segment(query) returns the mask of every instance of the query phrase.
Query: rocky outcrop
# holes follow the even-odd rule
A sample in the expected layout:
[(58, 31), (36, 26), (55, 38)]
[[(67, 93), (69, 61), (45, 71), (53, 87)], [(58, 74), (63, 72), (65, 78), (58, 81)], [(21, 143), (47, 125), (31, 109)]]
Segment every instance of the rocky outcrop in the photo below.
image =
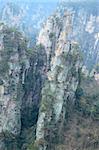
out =
[[(9, 28), (3, 24), (1, 24), (0, 27), (0, 34), (1, 32), (0, 39), (0, 147), (1, 145), (0, 150), (6, 150), (16, 149), (14, 150), (22, 149), (26, 148), (26, 144), (24, 145), (27, 139), (27, 135), (23, 134), (26, 132), (30, 134), (35, 132), (34, 129), (37, 121), (39, 108), (39, 104), (41, 97), (41, 90), (46, 79), (46, 55), (44, 46), (40, 45), (38, 45), (33, 49), (29, 50), (27, 47), (27, 42), (25, 36), (24, 38), (20, 32), (19, 32), (14, 28)], [(32, 128), (32, 132), (31, 133), (29, 132)], [(35, 138), (35, 134), (33, 138), (34, 139)]]
[[(81, 59), (79, 53), (79, 48), (78, 43), (77, 43), (73, 41), (68, 41), (68, 37), (71, 32), (71, 15), (67, 11), (62, 18), (60, 20), (60, 16), (56, 15), (49, 18), (45, 26), (46, 27), (41, 30), (38, 40), (38, 42), (44, 45), (47, 53), (48, 62), (50, 65), (49, 69), (47, 73), (48, 80), (46, 81), (42, 90), (42, 98), (40, 106), (39, 115), (37, 124), (36, 135), (36, 143), (38, 143), (39, 147), (40, 150), (50, 149), (50, 150), (55, 148), (51, 146), (54, 144), (53, 143), (58, 135), (59, 134), (61, 134), (64, 124), (65, 118), (66, 120), (67, 111), (71, 109), (74, 104), (75, 100), (75, 92), (77, 88), (79, 81), (79, 70), (81, 66)], [(53, 130), (57, 128), (57, 133)], [(60, 128), (56, 127), (60, 124)], [(53, 43), (54, 41), (54, 47), (52, 47)], [(50, 39), (50, 38), (50, 37), (54, 39)], [(53, 51), (53, 55), (51, 55), (52, 53)], [(50, 55), (50, 59), (49, 61), (49, 57)], [(68, 110), (66, 109), (68, 106)], [(60, 140), (61, 136), (60, 138), (57, 140)]]
[[(99, 114), (98, 98), (99, 100), (98, 92), (97, 73), (94, 68), (90, 74), (85, 65), (82, 68), (82, 58), (80, 54), (80, 47), (85, 53), (86, 57), (84, 61), (86, 66), (89, 61), (89, 52), (93, 58), (96, 58), (92, 64), (96, 64), (98, 61), (98, 39), (94, 42), (93, 36), (98, 35), (97, 25), (98, 19), (98, 15), (94, 17), (92, 12), (88, 14), (84, 4), (84, 10), (79, 9), (77, 2), (77, 10), (74, 2), (71, 10), (67, 11), (66, 9), (67, 3), (64, 7), (63, 5), (50, 17), (48, 19), (41, 30), (37, 39), (36, 45), (31, 49), (25, 37), (14, 28), (9, 28), (1, 23), (0, 26), (0, 150), (53, 150), (72, 149), (83, 148), (87, 150), (88, 146), (98, 148), (98, 134), (94, 134), (88, 130), (88, 135), (82, 132), (83, 128), (82, 125), (86, 126), (86, 122), (80, 123), (81, 120), (89, 119), (88, 125), (90, 125), (92, 120), (96, 127), (98, 127), (97, 122)], [(8, 6), (4, 13), (3, 17), (8, 13), (11, 18), (12, 9), (9, 9), (9, 3)], [(90, 40), (93, 40), (92, 44), (87, 45)], [(83, 142), (87, 142), (93, 141), (92, 142), (84, 145)], [(80, 135), (81, 143), (77, 139)], [(95, 45), (94, 53), (91, 51)], [(91, 47), (90, 52), (86, 51)], [(73, 127), (72, 123), (74, 123), (74, 130), (72, 130)], [(87, 41), (83, 38), (86, 36)], [(83, 130), (87, 131), (88, 127)], [(89, 5), (85, 5), (88, 9)], [(72, 139), (72, 143), (70, 143), (70, 139)], [(85, 52), (85, 47), (87, 47)], [(81, 48), (79, 45), (80, 42)], [(83, 147), (79, 147), (79, 145)]]
[(97, 1), (90, 0), (90, 1), (71, 0), (71, 2), (67, 1), (69, 0), (64, 0), (61, 4), (60, 6), (59, 4), (58, 11), (59, 11), (63, 14), (65, 10), (69, 10), (71, 12), (72, 16), (72, 24), (73, 22), (72, 29), (72, 33), (69, 37), (70, 41), (71, 39), (75, 40), (80, 44), (83, 57), (84, 66), (85, 64), (89, 70), (90, 68), (90, 70), (96, 65), (99, 63), (99, 50), (98, 52), (99, 46), (99, 10), (99, 2)]
[[(19, 136), (21, 128), (21, 111), (20, 113), (21, 107), (23, 92), (24, 76), (25, 72), (29, 67), (29, 63), (26, 57), (25, 51), (26, 49), (26, 44), (23, 37), (22, 36), (18, 31), (13, 31), (13, 29), (7, 27), (2, 24), (1, 26), (0, 24), (0, 46), (1, 44), (0, 51), (0, 150), (4, 150), (9, 149), (9, 150), (14, 149), (18, 149), (16, 144), (15, 143), (15, 138)], [(11, 141), (11, 145), (10, 143)]]

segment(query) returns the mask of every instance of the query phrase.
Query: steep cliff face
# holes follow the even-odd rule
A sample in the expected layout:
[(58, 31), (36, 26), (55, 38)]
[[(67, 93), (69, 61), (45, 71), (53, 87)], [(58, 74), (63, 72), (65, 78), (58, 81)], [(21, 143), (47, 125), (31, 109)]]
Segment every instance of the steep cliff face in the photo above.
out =
[[(47, 77), (44, 86), (42, 87), (41, 100), (39, 109), (39, 113), (37, 121), (36, 134), (36, 139), (34, 143), (34, 141), (29, 145), (28, 150), (36, 149), (43, 150), (54, 150), (52, 149), (59, 150), (64, 150), (68, 149), (68, 150), (80, 148), (78, 149), (96, 149), (99, 147), (98, 140), (99, 133), (98, 126), (98, 90), (99, 86), (97, 81), (95, 81), (94, 76), (90, 78), (88, 74), (85, 76), (85, 71), (83, 76), (81, 72), (82, 63), (82, 59), (80, 53), (78, 42), (75, 42), (74, 39), (70, 38), (72, 34), (72, 16), (71, 12), (65, 11), (62, 15), (58, 12), (49, 18), (43, 27), (37, 39), (37, 44), (42, 44), (45, 48), (47, 56), (47, 66), (45, 72)], [(93, 89), (95, 85), (97, 87), (94, 91)], [(90, 131), (93, 127), (93, 132)], [(74, 124), (74, 130), (72, 124)], [(97, 131), (97, 134), (94, 133)], [(87, 118), (87, 122), (85, 121)], [(86, 131), (87, 133), (83, 132)], [(83, 121), (83, 123), (80, 122)]]
[[(44, 46), (40, 45), (37, 45), (34, 49), (28, 49), (27, 46), (27, 42), (25, 37), (23, 37), (21, 33), (14, 28), (10, 28), (6, 26), (2, 23), (0, 26), (0, 150), (9, 150), (14, 149), (16, 150), (21, 149), (21, 150), (25, 148), (27, 146), (23, 145), (28, 141), (30, 143), (32, 139), (32, 136), (30, 142), (27, 138), (28, 136), (24, 133), (31, 131), (30, 135), (35, 132), (35, 128), (34, 127), (37, 121), (39, 108), (39, 104), (41, 97), (41, 90), (43, 85), (46, 78), (45, 69), (46, 71), (46, 55)], [(34, 139), (35, 138), (35, 134), (33, 138)]]
[(44, 70), (46, 70), (46, 57), (45, 48), (43, 46), (39, 45), (37, 45), (34, 49), (34, 50), (31, 55), (29, 62), (30, 62), (30, 67), (27, 71), (25, 75), (24, 88), (24, 94), (22, 100), (22, 105), (21, 109), (22, 113), (22, 121), (23, 127), (27, 127), (26, 128), (33, 126), (36, 123), (38, 114), (39, 107), (39, 103), (41, 98), (41, 90), (43, 86), (44, 82), (46, 78), (46, 73), (45, 75)]
[[(26, 48), (26, 44), (23, 37), (22, 36), (18, 31), (13, 31), (13, 29), (7, 27), (2, 24), (0, 26), (0, 150), (11, 149), (17, 149), (17, 145), (13, 142), (15, 142), (15, 138), (20, 134), (21, 126), (21, 111), (20, 113), (21, 105), (21, 101), (23, 93), (23, 89), (22, 85), (24, 84), (24, 75), (29, 66), (25, 53)], [(10, 145), (9, 142), (12, 142)]]
[[(14, 28), (9, 28), (1, 23), (0, 26), (0, 150), (70, 150), (74, 149), (97, 150), (99, 149), (99, 132), (98, 128), (99, 122), (99, 80), (95, 80), (97, 74), (93, 75), (95, 73), (90, 74), (85, 72), (84, 66), (82, 70), (82, 58), (80, 52), (81, 48), (86, 56), (84, 61), (87, 66), (89, 62), (89, 52), (94, 59), (93, 65), (98, 62), (98, 38), (95, 42), (93, 38), (96, 33), (98, 36), (98, 16), (95, 16), (94, 25), (92, 25), (92, 19), (94, 14), (89, 10), (85, 9), (85, 5), (83, 10), (77, 3), (77, 10), (75, 5), (73, 2), (72, 11), (70, 6), (68, 12), (66, 9), (67, 4), (58, 9), (46, 22), (40, 32), (37, 38), (37, 42), (33, 49), (27, 47), (27, 42), (24, 36)], [(11, 15), (12, 11), (7, 7), (4, 13), (7, 13)], [(93, 40), (92, 45), (87, 46), (88, 42)], [(85, 43), (85, 36), (90, 38)], [(95, 47), (93, 54), (92, 52), (94, 45)], [(90, 52), (89, 51), (90, 46), (92, 48)], [(80, 23), (80, 16), (82, 20)], [(88, 51), (84, 49), (87, 47)], [(89, 8), (87, 4), (86, 8)], [(81, 46), (78, 46), (80, 42)]]
[(60, 4), (58, 10), (62, 13), (64, 13), (65, 10), (69, 10), (71, 12), (72, 16), (72, 20), (73, 24), (72, 29), (72, 33), (69, 37), (69, 40), (73, 39), (79, 42), (79, 44), (80, 44), (84, 60), (84, 64), (90, 69), (95, 66), (95, 65), (99, 63), (99, 29), (99, 2), (97, 0), (95, 1), (77, 1), (73, 1), (69, 2), (66, 0), (64, 0), (64, 1), (60, 7)]
[[(38, 42), (44, 45), (47, 54), (48, 70), (47, 74), (48, 80), (46, 81), (44, 86), (42, 90), (42, 98), (40, 106), (38, 122), (37, 121), (36, 138), (36, 142), (39, 143), (39, 149), (43, 149), (41, 150), (48, 149), (54, 149), (53, 145), (54, 145), (55, 140), (58, 142), (57, 140), (62, 141), (61, 136), (56, 140), (57, 136), (61, 134), (64, 127), (65, 120), (67, 115), (67, 111), (71, 109), (75, 102), (75, 92), (77, 88), (79, 81), (79, 72), (81, 65), (81, 58), (79, 54), (79, 47), (77, 43), (73, 41), (69, 42), (68, 37), (71, 32), (71, 16), (72, 15), (67, 12), (66, 11), (62, 19), (61, 16), (56, 15), (49, 18), (45, 26), (41, 31), (38, 40)], [(59, 124), (60, 128), (57, 128)]]
[(46, 79), (46, 72), (45, 74), (46, 66), (46, 57), (45, 48), (41, 45), (37, 45), (34, 49), (34, 50), (31, 55), (30, 60), (30, 67), (26, 73), (25, 78), (24, 90), (24, 94), (22, 99), (21, 114), (21, 121), (22, 125), (21, 129), (20, 140), (19, 140), (21, 144), (21, 150), (25, 150), (26, 149), (28, 144), (32, 142), (35, 138), (35, 132), (37, 120), (38, 119), (39, 105), (41, 98), (41, 91), (44, 84), (44, 82)]

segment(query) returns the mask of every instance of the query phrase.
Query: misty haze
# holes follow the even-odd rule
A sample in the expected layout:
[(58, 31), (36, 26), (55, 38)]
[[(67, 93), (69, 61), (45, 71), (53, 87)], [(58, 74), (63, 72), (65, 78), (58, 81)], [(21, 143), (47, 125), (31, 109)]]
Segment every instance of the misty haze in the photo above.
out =
[(99, 150), (99, 4), (98, 0), (0, 0), (0, 150)]

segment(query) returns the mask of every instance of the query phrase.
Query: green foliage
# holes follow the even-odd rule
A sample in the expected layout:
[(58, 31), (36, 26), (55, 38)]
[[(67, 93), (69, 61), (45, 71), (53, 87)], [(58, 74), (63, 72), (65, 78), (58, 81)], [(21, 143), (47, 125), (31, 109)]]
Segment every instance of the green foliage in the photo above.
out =
[(59, 23), (60, 19), (59, 17), (55, 16), (55, 20), (57, 24)]
[(8, 62), (6, 60), (2, 60), (1, 62), (0, 60), (0, 75), (5, 76), (6, 73), (8, 72), (9, 68)]
[(77, 72), (75, 67), (74, 65), (71, 69), (71, 73), (73, 77), (76, 77), (77, 76)]
[[(83, 115), (88, 117), (89, 116), (94, 119), (98, 119), (99, 121), (99, 103), (97, 100), (97, 99), (98, 98), (94, 99), (91, 97), (82, 97), (79, 102), (78, 108), (80, 112), (81, 111), (83, 114)], [(94, 102), (94, 101), (97, 101), (98, 102), (95, 102), (95, 105)]]
[(82, 79), (81, 83), (78, 87), (76, 93), (76, 109), (81, 112), (82, 112), (83, 115), (89, 117), (89, 116), (94, 119), (98, 119), (99, 121), (99, 86), (94, 79), (90, 79), (89, 77), (84, 79)]
[(38, 150), (38, 148), (34, 142), (32, 143), (31, 143), (27, 149), (28, 150)]
[(46, 90), (48, 91), (44, 91), (46, 94), (42, 96), (41, 106), (41, 110), (42, 112), (47, 111), (48, 108), (51, 109), (51, 104), (54, 99), (53, 93), (52, 93), (50, 89)]
[(54, 40), (52, 39), (55, 38), (55, 33), (51, 32), (49, 35), (50, 40)]
[(4, 25), (2, 31), (2, 33), (1, 33), (3, 36), (3, 47), (1, 52), (0, 53), (1, 57), (0, 64), (0, 75), (4, 75), (5, 76), (9, 69), (9, 62), (12, 55), (12, 58), (15, 53), (16, 55), (16, 51), (20, 56), (19, 58), (20, 60), (19, 61), (21, 65), (25, 64), (24, 60), (20, 59), (23, 58), (21, 56), (23, 55), (23, 51), (26, 51), (27, 47), (27, 43), (25, 39), (19, 31), (17, 31), (16, 27), (14, 27), (10, 28)]
[(36, 44), (36, 49), (41, 50), (46, 48), (41, 44), (38, 44), (37, 46)]
[(47, 111), (47, 109), (52, 109), (52, 105), (54, 102), (55, 98), (54, 93), (51, 88), (49, 81), (46, 81), (45, 84), (44, 88), (43, 86), (42, 95), (41, 107), (41, 111)]
[[(38, 56), (39, 58), (38, 59), (39, 61), (40, 55), (42, 57), (43, 53), (41, 52), (46, 49), (45, 48), (42, 44), (39, 44), (34, 47), (32, 48), (27, 48), (26, 50), (26, 54), (28, 58), (30, 58), (34, 59), (32, 58), (37, 59)], [(41, 58), (41, 59), (42, 59), (42, 58)]]
[(11, 40), (11, 35), (5, 35), (3, 40), (4, 46), (4, 50), (5, 56), (6, 54), (9, 58), (10, 56), (13, 51), (13, 40)]
[(15, 32), (13, 33), (18, 32), (18, 29), (15, 27), (14, 26), (9, 28), (5, 26), (4, 32), (7, 33), (11, 33)]
[(30, 58), (33, 54), (33, 49), (31, 48), (27, 48), (26, 53), (28, 58), (29, 57)]
[(26, 61), (25, 59), (20, 59), (20, 62), (19, 62), (21, 66), (25, 67)]
[(76, 61), (78, 57), (81, 62), (83, 59), (83, 53), (81, 52), (79, 44), (75, 44), (73, 45), (72, 46), (72, 51), (73, 49), (72, 58), (73, 62), (77, 62)]

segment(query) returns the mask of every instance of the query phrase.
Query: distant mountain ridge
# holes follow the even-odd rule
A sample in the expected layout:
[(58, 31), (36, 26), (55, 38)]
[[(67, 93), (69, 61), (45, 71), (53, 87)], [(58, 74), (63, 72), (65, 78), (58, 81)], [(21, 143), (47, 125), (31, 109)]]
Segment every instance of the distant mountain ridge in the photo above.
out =
[(15, 27), (20, 29), (22, 32), (26, 34), (26, 36), (28, 36), (34, 39), (35, 35), (36, 34), (37, 34), (41, 27), (43, 22), (44, 22), (50, 14), (54, 11), (56, 7), (56, 3), (53, 3), (53, 5), (50, 5), (50, 3), (36, 3), (28, 1), (22, 2), (22, 1), (18, 3), (16, 1), (14, 2), (7, 2), (7, 4), (4, 0), (3, 3), (1, 2), (2, 5), (0, 5), (0, 21), (5, 23), (6, 24), (11, 27), (11, 26), (15, 26)]
[(94, 1), (87, 1), (85, 2), (73, 2), (67, 3), (63, 2), (62, 4), (58, 9), (61, 14), (65, 14), (64, 13), (67, 9), (72, 15), (72, 26), (73, 24), (72, 32), (69, 38), (69, 40), (74, 40), (78, 42), (80, 44), (82, 52), (83, 52), (84, 64), (90, 69), (92, 68), (99, 63), (99, 3), (98, 1), (92, 2)]
[(30, 39), (32, 43), (35, 42), (37, 36), (43, 24), (49, 16), (53, 14), (56, 10), (64, 13), (65, 10), (69, 10), (72, 14), (72, 18), (73, 30), (70, 36), (69, 35), (69, 40), (74, 40), (78, 42), (79, 42), (82, 51), (84, 56), (84, 65), (85, 65), (90, 69), (94, 67), (99, 63), (99, 2), (97, 1), (89, 0), (91, 1), (72, 0), (68, 2), (68, 0), (59, 0), (62, 2), (58, 4), (57, 1), (42, 3), (44, 2), (33, 2), (33, 0), (29, 1), (25, 0), (24, 2), (22, 1), (18, 1), (20, 2), (15, 1), (8, 3), (6, 1), (0, 2), (3, 4), (1, 5), (0, 6), (0, 20), (9, 26), (14, 26), (18, 28)]

